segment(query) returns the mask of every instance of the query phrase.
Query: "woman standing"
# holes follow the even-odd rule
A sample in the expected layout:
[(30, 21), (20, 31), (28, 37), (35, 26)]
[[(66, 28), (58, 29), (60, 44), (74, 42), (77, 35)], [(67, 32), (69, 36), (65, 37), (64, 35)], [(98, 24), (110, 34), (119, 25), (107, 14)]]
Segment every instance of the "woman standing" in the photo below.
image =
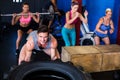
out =
[(100, 19), (97, 25), (96, 24), (96, 28), (94, 34), (94, 38), (96, 45), (99, 45), (100, 44), (100, 40), (101, 40), (107, 45), (111, 44), (110, 43), (110, 42), (109, 38), (108, 33), (112, 34), (114, 32), (114, 28), (113, 21), (111, 20), (112, 12), (112, 11), (110, 8), (106, 9), (105, 15), (106, 14), (104, 17), (100, 18)]
[(63, 28), (62, 29), (62, 36), (65, 43), (65, 46), (75, 46), (76, 42), (76, 38), (75, 25), (79, 18), (82, 22), (87, 23), (87, 17), (88, 13), (86, 10), (84, 14), (85, 18), (81, 15), (82, 14), (78, 12), (79, 4), (78, 2), (72, 2), (71, 6), (71, 10), (66, 13), (66, 22)]
[[(19, 45), (22, 38), (23, 33), (27, 33), (28, 34), (33, 31), (32, 24), (31, 26), (31, 22), (32, 18), (36, 23), (39, 23), (40, 18), (39, 20), (39, 15), (40, 14), (36, 13), (36, 16), (32, 14), (29, 10), (29, 4), (27, 3), (23, 3), (22, 8), (23, 11), (20, 13), (22, 15), (13, 14), (12, 23), (12, 25), (15, 25), (19, 20), (19, 27), (17, 32), (18, 36), (17, 40), (16, 41), (16, 52), (17, 54), (15, 55), (19, 54)], [(24, 15), (25, 14), (27, 15)]]

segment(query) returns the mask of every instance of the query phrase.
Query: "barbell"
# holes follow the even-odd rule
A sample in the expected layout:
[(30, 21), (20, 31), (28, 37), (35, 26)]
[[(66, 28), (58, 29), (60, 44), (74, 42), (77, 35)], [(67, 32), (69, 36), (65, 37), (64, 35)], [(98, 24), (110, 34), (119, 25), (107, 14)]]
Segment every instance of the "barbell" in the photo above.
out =
[[(52, 15), (60, 13), (58, 12), (53, 13), (47, 12), (43, 12), (45, 13), (32, 13), (30, 14), (37, 15), (35, 14), (46, 15)], [(13, 14), (0, 14), (0, 16), (13, 16)], [(24, 15), (28, 15), (28, 13), (24, 14), (15, 14), (18, 16)]]
[[(32, 13), (30, 14), (37, 15), (35, 14), (46, 15), (50, 15), (59, 14), (59, 12), (55, 12), (53, 6), (51, 6), (53, 5), (49, 6), (49, 8), (47, 12), (37, 13)], [(13, 14), (0, 14), (0, 16), (13, 16)], [(15, 14), (18, 16), (24, 15), (28, 15), (28, 13), (26, 14)]]

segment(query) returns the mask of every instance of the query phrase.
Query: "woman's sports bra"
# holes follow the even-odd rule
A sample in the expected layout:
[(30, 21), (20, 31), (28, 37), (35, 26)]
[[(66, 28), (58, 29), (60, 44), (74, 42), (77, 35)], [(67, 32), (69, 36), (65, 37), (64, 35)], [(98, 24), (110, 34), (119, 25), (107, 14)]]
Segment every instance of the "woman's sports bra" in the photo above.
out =
[[(78, 18), (77, 18), (70, 24), (75, 24), (78, 20)], [(72, 12), (70, 10), (70, 20), (72, 17)]]
[(103, 23), (101, 24), (100, 29), (103, 31), (111, 29), (110, 28), (110, 22), (109, 20), (109, 25), (105, 25), (104, 22), (104, 18), (101, 19), (103, 19)]
[(27, 14), (29, 14), (27, 18), (26, 18), (22, 15), (20, 19), (20, 23), (25, 24), (29, 24), (31, 22), (31, 18), (30, 13)]
[[(104, 19), (103, 17), (103, 22), (100, 27), (100, 30), (105, 31), (110, 29), (110, 23), (109, 21), (109, 25), (105, 25), (104, 23)], [(99, 32), (95, 30), (95, 34), (101, 37), (104, 37), (108, 35), (106, 34), (104, 34)]]
[[(70, 24), (75, 24), (78, 20), (78, 18), (77, 18)], [(72, 13), (70, 9), (70, 14), (69, 18), (71, 19), (72, 17)]]

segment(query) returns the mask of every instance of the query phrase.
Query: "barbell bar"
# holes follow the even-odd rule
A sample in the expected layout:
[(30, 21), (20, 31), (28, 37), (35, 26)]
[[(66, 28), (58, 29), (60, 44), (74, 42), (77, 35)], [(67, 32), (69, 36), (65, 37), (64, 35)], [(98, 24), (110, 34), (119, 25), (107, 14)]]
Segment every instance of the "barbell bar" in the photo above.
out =
[[(45, 13), (40, 13), (37, 14), (43, 15), (52, 15), (60, 13), (58, 12), (53, 13), (47, 12), (43, 12)], [(0, 14), (0, 16), (13, 16), (13, 14)], [(28, 15), (28, 13), (26, 14), (15, 14), (18, 16), (24, 15)], [(30, 14), (36, 15), (37, 13), (32, 13)]]

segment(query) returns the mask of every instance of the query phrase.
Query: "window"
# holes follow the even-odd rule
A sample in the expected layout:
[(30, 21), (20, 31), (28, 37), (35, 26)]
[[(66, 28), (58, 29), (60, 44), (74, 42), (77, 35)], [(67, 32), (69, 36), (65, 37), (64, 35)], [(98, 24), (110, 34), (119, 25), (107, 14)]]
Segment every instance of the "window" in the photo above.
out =
[(13, 0), (13, 2), (20, 3), (23, 1), (21, 0)]

